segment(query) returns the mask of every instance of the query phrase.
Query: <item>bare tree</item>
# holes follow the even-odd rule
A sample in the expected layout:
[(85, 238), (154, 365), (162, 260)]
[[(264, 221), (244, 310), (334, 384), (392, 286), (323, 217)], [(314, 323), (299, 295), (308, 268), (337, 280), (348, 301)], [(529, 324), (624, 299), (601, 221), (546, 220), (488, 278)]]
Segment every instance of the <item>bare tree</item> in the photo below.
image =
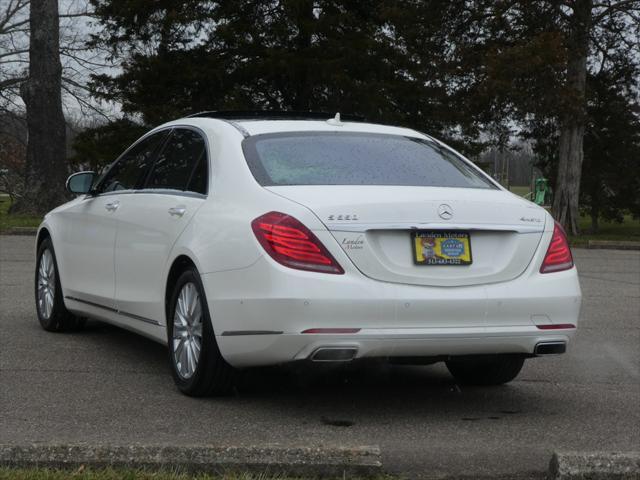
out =
[(590, 48), (594, 48), (604, 62), (610, 49), (601, 43), (602, 37), (615, 38), (615, 43), (636, 50), (636, 54), (640, 54), (638, 43), (638, 33), (640, 22), (640, 0), (602, 0), (564, 0), (564, 5), (567, 10), (563, 12), (568, 25), (568, 59), (566, 73), (567, 94), (573, 99), (572, 108), (567, 108), (560, 121), (559, 156), (558, 172), (554, 197), (553, 210), (554, 217), (574, 234), (579, 234), (579, 197), (583, 158), (583, 144), (586, 122), (586, 80)]
[(62, 66), (60, 60), (60, 54), (58, 4), (57, 0), (33, 0), (30, 6), (29, 25), (30, 29), (29, 78), (21, 84), (21, 96), (26, 106), (28, 134), (28, 142), (26, 156), (25, 189), (23, 197), (16, 203), (12, 205), (12, 211), (34, 213), (38, 215), (65, 201), (64, 190), (55, 186), (62, 185), (67, 174), (66, 159), (66, 140), (65, 121), (62, 108)]
[[(29, 117), (29, 143), (43, 145), (37, 136), (50, 135), (54, 131), (65, 133), (65, 117), (80, 119), (103, 117), (110, 109), (91, 97), (87, 84), (90, 76), (111, 67), (102, 52), (87, 47), (86, 41), (90, 32), (91, 10), (87, 0), (56, 0), (53, 7), (42, 0), (0, 0), (0, 144), (0, 151), (10, 141), (16, 140), (26, 145), (27, 113)], [(28, 169), (22, 173), (11, 170), (9, 177), (5, 176), (5, 185), (2, 189), (25, 193), (24, 202), (19, 198), (13, 210), (30, 211), (42, 213), (64, 200), (62, 181), (67, 173), (66, 148), (62, 148), (62, 163), (56, 162), (51, 168), (43, 163), (52, 149), (47, 148), (45, 153), (36, 147), (19, 150), (30, 154), (29, 162), (11, 162), (12, 166), (27, 165)], [(60, 69), (60, 80), (47, 86), (59, 89), (63, 114), (50, 117), (46, 129), (37, 128), (31, 123), (39, 114), (31, 109), (49, 108), (37, 100), (30, 101), (33, 95), (38, 96), (40, 81), (34, 78), (43, 73), (42, 66), (36, 67), (33, 62), (46, 60), (50, 56), (58, 65), (48, 67), (48, 75)], [(42, 38), (43, 32), (39, 30), (32, 31), (33, 27), (42, 28), (55, 28), (55, 39), (48, 33), (46, 41)], [(48, 193), (41, 194), (40, 178), (47, 180)], [(39, 15), (41, 8), (49, 8), (41, 21), (30, 17)], [(23, 185), (7, 184), (7, 178), (11, 178), (11, 182), (20, 181)], [(48, 94), (40, 99), (50, 99), (53, 92), (50, 88)], [(57, 51), (47, 48), (55, 40)], [(39, 55), (43, 50), (34, 51), (46, 47), (45, 59)], [(55, 26), (46, 22), (54, 20)]]
[(28, 38), (28, 12), (29, 0), (9, 0), (5, 7), (3, 2), (0, 11), (0, 133), (4, 134), (5, 141), (14, 136), (17, 130), (24, 127), (23, 105), (19, 93), (20, 86), (28, 77), (28, 53), (29, 49)]

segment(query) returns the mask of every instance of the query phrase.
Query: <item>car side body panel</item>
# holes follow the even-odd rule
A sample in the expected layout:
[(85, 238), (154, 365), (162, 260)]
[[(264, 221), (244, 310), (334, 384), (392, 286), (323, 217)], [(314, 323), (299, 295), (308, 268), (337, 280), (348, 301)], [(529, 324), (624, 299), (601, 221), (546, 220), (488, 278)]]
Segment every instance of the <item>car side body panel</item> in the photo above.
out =
[[(151, 191), (123, 196), (120, 207), (118, 231), (115, 243), (115, 269), (116, 275), (115, 304), (119, 310), (139, 317), (141, 321), (151, 321), (164, 325), (164, 288), (166, 284), (165, 274), (167, 258), (178, 238), (206, 201), (203, 196), (182, 195), (177, 192), (155, 193)], [(172, 208), (179, 208), (182, 215), (169, 213)]]

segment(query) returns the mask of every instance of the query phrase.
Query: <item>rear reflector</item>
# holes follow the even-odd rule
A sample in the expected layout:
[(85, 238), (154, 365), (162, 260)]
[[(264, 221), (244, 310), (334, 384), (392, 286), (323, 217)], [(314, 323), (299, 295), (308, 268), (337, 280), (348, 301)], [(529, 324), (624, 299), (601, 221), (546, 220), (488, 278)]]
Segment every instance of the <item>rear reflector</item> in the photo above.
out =
[(306, 334), (353, 334), (357, 333), (362, 329), (358, 328), (311, 328), (313, 329), (308, 329), (301, 332), (301, 333)]
[(254, 219), (251, 225), (254, 234), (266, 252), (277, 262), (287, 267), (302, 270), (334, 274), (343, 274), (344, 271), (327, 249), (313, 233), (299, 221), (293, 217), (279, 212), (271, 212)]
[(540, 273), (549, 273), (567, 270), (572, 268), (574, 265), (571, 252), (568, 243), (566, 235), (561, 225), (557, 222), (555, 222), (552, 238), (544, 259), (540, 269)]
[(575, 329), (576, 327), (575, 325), (571, 324), (545, 324), (541, 325), (537, 325), (537, 328), (543, 330), (548, 330), (567, 329)]

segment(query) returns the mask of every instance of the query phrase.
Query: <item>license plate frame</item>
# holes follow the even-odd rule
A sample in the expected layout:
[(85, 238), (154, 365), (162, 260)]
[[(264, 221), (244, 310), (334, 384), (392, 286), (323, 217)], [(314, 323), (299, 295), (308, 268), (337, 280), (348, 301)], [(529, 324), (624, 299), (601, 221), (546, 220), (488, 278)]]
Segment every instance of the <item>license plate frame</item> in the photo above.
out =
[[(411, 245), (414, 264), (418, 266), (470, 266), (473, 262), (470, 232), (466, 231), (448, 230), (416, 230), (411, 232)], [(462, 252), (458, 253), (462, 246)], [(444, 241), (449, 241), (446, 245)]]

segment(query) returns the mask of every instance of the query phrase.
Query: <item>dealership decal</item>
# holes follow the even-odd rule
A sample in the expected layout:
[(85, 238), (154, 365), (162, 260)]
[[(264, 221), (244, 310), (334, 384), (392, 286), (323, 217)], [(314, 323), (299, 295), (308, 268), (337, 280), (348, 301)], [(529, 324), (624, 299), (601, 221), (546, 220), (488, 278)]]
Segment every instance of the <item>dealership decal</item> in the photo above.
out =
[(343, 238), (342, 243), (342, 245), (343, 249), (348, 250), (356, 250), (363, 249), (364, 241), (361, 236), (360, 236), (355, 239), (353, 239)]

